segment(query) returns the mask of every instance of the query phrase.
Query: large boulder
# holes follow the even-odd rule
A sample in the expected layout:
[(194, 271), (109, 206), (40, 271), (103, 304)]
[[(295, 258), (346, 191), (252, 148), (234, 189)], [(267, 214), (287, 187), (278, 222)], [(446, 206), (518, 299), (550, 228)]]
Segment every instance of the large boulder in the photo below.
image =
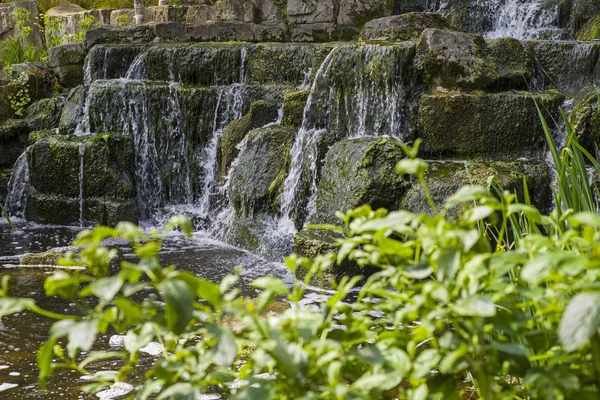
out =
[(557, 92), (549, 91), (535, 94), (528, 92), (505, 92), (484, 94), (453, 92), (426, 94), (422, 96), (419, 102), (419, 137), (423, 138), (422, 153), (428, 156), (439, 157), (492, 157), (498, 159), (513, 159), (517, 157), (539, 155), (546, 146), (544, 135), (536, 103), (544, 111), (544, 115), (549, 124), (558, 117), (558, 110), (565, 97)]
[(139, 217), (135, 200), (136, 194), (134, 185), (133, 142), (131, 137), (108, 134), (101, 137), (77, 141), (61, 136), (51, 136), (40, 140), (30, 147), (28, 154), (30, 185), (27, 201), (26, 216), (28, 220), (43, 223), (76, 224), (82, 219), (87, 222), (106, 224), (114, 224), (122, 220), (137, 222)]
[(438, 13), (428, 13), (413, 12), (405, 14), (391, 16), (375, 19), (370, 21), (365, 24), (361, 32), (361, 40), (398, 41), (403, 41), (418, 38), (425, 29), (432, 28), (446, 30), (452, 30), (449, 23), (443, 15)]
[(84, 45), (80, 42), (75, 44), (69, 44), (53, 47), (49, 49), (49, 54), (48, 63), (56, 75), (60, 85), (67, 88), (72, 88), (84, 83), (84, 64), (86, 53)]
[(277, 120), (278, 116), (278, 105), (272, 102), (261, 100), (251, 104), (249, 112), (239, 119), (231, 122), (228, 127), (220, 143), (220, 173), (222, 183), (229, 173), (229, 168), (238, 155), (239, 151), (238, 146), (251, 130), (262, 127)]
[(340, 223), (335, 215), (337, 211), (345, 212), (364, 204), (369, 204), (375, 209), (380, 208), (397, 209), (400, 199), (406, 190), (407, 184), (404, 179), (395, 172), (395, 166), (405, 155), (398, 141), (386, 138), (363, 138), (344, 140), (333, 145), (327, 154), (318, 187), (315, 213), (308, 222), (321, 223)]
[[(489, 178), (496, 177), (503, 189), (517, 194), (519, 201), (524, 202), (525, 198), (523, 179), (525, 178), (532, 203), (544, 212), (550, 211), (552, 197), (550, 175), (547, 165), (544, 161), (482, 162), (475, 161), (445, 162), (434, 162), (430, 162), (429, 169), (425, 174), (424, 179), (434, 203), (440, 212), (446, 200), (463, 186), (472, 184), (487, 187)], [(422, 187), (418, 181), (414, 181), (413, 185), (402, 199), (401, 208), (412, 212), (423, 213), (431, 215), (432, 211)], [(461, 213), (462, 209), (452, 209), (451, 214)]]
[(391, 15), (393, 10), (392, 2), (388, 0), (339, 0), (338, 6), (338, 13), (336, 21), (338, 25), (348, 25), (359, 29), (370, 20)]
[(427, 29), (422, 34), (417, 46), (417, 54), (415, 63), (423, 78), (429, 85), (435, 88), (470, 90), (478, 90), (487, 89), (495, 85), (500, 76), (495, 62), (488, 50), (487, 45), (483, 37), (477, 35), (446, 31), (437, 29)]
[(519, 40), (512, 38), (502, 38), (504, 39), (490, 40), (487, 42), (490, 54), (498, 68), (499, 77), (495, 85), (498, 90), (508, 90), (512, 89), (529, 90), (531, 84), (534, 66), (533, 59), (530, 49)]
[(294, 130), (288, 127), (272, 126), (253, 130), (248, 135), (236, 162), (231, 171), (229, 182), (229, 198), (234, 207), (238, 216), (247, 216), (256, 213), (278, 211), (279, 198), (282, 192), (286, 171), (289, 161), (289, 153), (293, 139)]

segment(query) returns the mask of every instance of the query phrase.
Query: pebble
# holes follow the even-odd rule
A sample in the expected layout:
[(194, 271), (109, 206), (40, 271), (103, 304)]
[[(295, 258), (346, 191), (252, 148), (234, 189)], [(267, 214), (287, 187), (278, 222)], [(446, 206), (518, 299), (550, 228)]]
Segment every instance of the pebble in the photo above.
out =
[(0, 383), (0, 392), (1, 392), (14, 388), (18, 386), (18, 384), (8, 383)]

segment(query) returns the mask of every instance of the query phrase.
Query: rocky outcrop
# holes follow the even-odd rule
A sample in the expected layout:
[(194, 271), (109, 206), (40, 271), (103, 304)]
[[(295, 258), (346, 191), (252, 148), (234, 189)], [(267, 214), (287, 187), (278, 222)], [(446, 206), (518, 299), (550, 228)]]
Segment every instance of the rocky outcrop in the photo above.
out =
[(84, 83), (84, 64), (86, 53), (84, 45), (80, 43), (75, 44), (69, 44), (53, 47), (49, 49), (48, 65), (52, 68), (55, 75), (57, 76), (58, 82), (62, 87), (69, 88), (73, 88)]
[(443, 15), (438, 13), (423, 13), (413, 12), (400, 15), (396, 15), (372, 20), (366, 23), (363, 28), (360, 36), (361, 40), (394, 41), (403, 41), (418, 38), (424, 30), (429, 28), (447, 30), (452, 30), (451, 26)]
[(425, 155), (433, 157), (491, 157), (497, 159), (506, 159), (530, 156), (538, 154), (545, 148), (546, 144), (536, 104), (544, 111), (547, 120), (558, 117), (558, 110), (564, 99), (563, 95), (557, 92), (548, 92), (537, 94), (526, 92), (506, 92), (487, 94), (452, 92), (426, 94), (421, 97), (419, 104), (419, 137), (423, 139), (421, 150)]
[(29, 106), (25, 112), (24, 120), (30, 130), (32, 131), (57, 128), (60, 120), (61, 113), (65, 103), (65, 99), (61, 97), (54, 97), (40, 100)]
[(139, 215), (137, 209), (133, 176), (134, 167), (131, 156), (133, 143), (131, 137), (109, 135), (102, 139), (88, 139), (80, 141), (73, 141), (66, 137), (58, 136), (50, 137), (40, 140), (33, 145), (28, 153), (30, 185), (27, 201), (26, 215), (28, 220), (44, 223), (55, 223), (68, 224), (79, 223), (81, 218), (87, 222), (113, 225), (122, 220), (137, 222)]

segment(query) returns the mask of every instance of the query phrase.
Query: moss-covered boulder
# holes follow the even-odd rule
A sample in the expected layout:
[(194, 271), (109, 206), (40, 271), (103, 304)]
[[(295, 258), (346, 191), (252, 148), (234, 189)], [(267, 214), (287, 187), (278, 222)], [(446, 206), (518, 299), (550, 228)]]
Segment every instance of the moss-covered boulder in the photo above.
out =
[(292, 126), (297, 128), (301, 127), (303, 120), (304, 109), (311, 91), (306, 90), (288, 91), (284, 96), (282, 120), (281, 124), (285, 126)]
[(22, 120), (9, 119), (0, 124), (0, 168), (11, 168), (15, 162), (27, 146), (29, 129), (26, 123)]
[(534, 94), (527, 92), (506, 92), (486, 94), (451, 92), (422, 95), (419, 104), (419, 135), (423, 140), (422, 153), (428, 156), (465, 158), (474, 157), (492, 157), (498, 159), (511, 159), (538, 154), (545, 148), (546, 144), (542, 127), (536, 106), (536, 102), (545, 113), (546, 119), (550, 121), (558, 116), (558, 110), (565, 97), (558, 92), (550, 91)]
[(241, 142), (251, 130), (262, 127), (277, 120), (279, 111), (276, 103), (265, 100), (261, 100), (252, 103), (247, 114), (237, 120), (232, 121), (229, 125), (220, 143), (220, 173), (222, 183), (229, 173), (229, 168), (237, 156), (239, 152), (238, 146)]
[[(303, 229), (295, 235), (293, 240), (294, 244), (293, 249), (295, 254), (314, 260), (317, 256), (332, 253), (336, 253), (339, 249), (338, 241), (344, 237), (340, 232), (328, 230), (314, 229)], [(375, 268), (361, 268), (356, 263), (346, 260), (340, 266), (333, 262), (328, 265), (326, 271), (311, 278), (310, 283), (313, 286), (325, 289), (333, 289), (332, 281), (338, 282), (345, 276), (351, 277), (358, 276), (365, 278), (375, 272)], [(296, 278), (300, 280), (305, 280), (308, 271), (303, 267), (296, 268)]]
[(12, 65), (14, 72), (17, 76), (21, 74), (26, 74), (28, 78), (26, 85), (29, 98), (33, 101), (48, 97), (52, 94), (55, 84), (55, 78), (51, 69), (44, 63), (32, 62), (17, 64)]
[(34, 103), (27, 108), (25, 112), (24, 119), (30, 130), (34, 131), (37, 130), (57, 128), (60, 120), (61, 113), (65, 103), (65, 99), (61, 97), (55, 97), (53, 98), (43, 99)]
[(310, 222), (323, 223), (340, 223), (335, 215), (336, 211), (344, 212), (364, 204), (369, 204), (374, 208), (398, 209), (399, 201), (408, 186), (405, 180), (395, 172), (395, 165), (404, 157), (404, 153), (398, 141), (386, 138), (363, 138), (356, 139), (344, 140), (333, 145), (327, 154), (318, 187), (317, 193), (315, 214)]
[(279, 199), (283, 186), (286, 171), (289, 161), (289, 152), (293, 141), (294, 129), (280, 126), (272, 126), (253, 130), (248, 134), (245, 143), (231, 172), (229, 181), (230, 185), (229, 198), (235, 209), (237, 215), (246, 216), (262, 212), (277, 212)]
[[(471, 184), (487, 187), (489, 177), (497, 177), (503, 189), (517, 194), (519, 201), (524, 202), (525, 198), (523, 183), (523, 178), (525, 178), (532, 203), (545, 213), (551, 206), (551, 195), (550, 176), (547, 165), (543, 161), (490, 162), (431, 162), (428, 170), (425, 175), (425, 182), (430, 191), (433, 200), (439, 212), (443, 206), (446, 200), (463, 186)], [(401, 201), (401, 208), (414, 212), (433, 214), (419, 182), (415, 181)], [(454, 209), (451, 213), (461, 212), (460, 210)]]
[(417, 54), (415, 63), (423, 78), (429, 85), (435, 88), (473, 90), (491, 88), (499, 78), (499, 74), (496, 64), (487, 47), (485, 40), (481, 36), (459, 32), (453, 32), (436, 29), (427, 29), (422, 33), (417, 46)]
[(502, 90), (517, 89), (528, 90), (532, 79), (533, 71), (533, 57), (529, 48), (520, 41), (513, 38), (501, 38), (503, 39), (491, 40), (488, 41), (488, 47), (493, 59), (498, 67), (499, 78), (495, 85), (498, 89)]
[(135, 200), (136, 194), (134, 183), (133, 144), (131, 137), (116, 135), (103, 135), (102, 138), (82, 139), (75, 141), (63, 136), (52, 136), (41, 139), (32, 145), (28, 154), (30, 185), (27, 201), (26, 214), (28, 220), (44, 223), (53, 223), (66, 224), (79, 223), (81, 219), (87, 222), (107, 224), (114, 224), (120, 220), (137, 221), (139, 217)]
[(579, 142), (590, 151), (595, 152), (595, 146), (600, 138), (600, 96), (597, 91), (587, 96), (578, 103), (576, 105), (571, 115), (570, 120), (574, 132)]
[(55, 129), (42, 129), (44, 130), (39, 130), (30, 132), (29, 135), (28, 144), (31, 145), (35, 144), (38, 141), (47, 137), (54, 136), (56, 136), (60, 133)]
[(576, 40), (595, 40), (600, 39), (600, 14), (599, 14), (589, 20), (578, 32), (576, 36)]
[(390, 41), (403, 41), (418, 38), (425, 29), (432, 28), (446, 30), (453, 30), (443, 14), (436, 13), (414, 12), (404, 14), (385, 17), (369, 21), (364, 26), (361, 32), (360, 39), (365, 40)]
[(70, 91), (59, 119), (59, 131), (64, 135), (73, 133), (85, 116), (84, 114), (85, 110), (85, 104), (88, 93), (88, 88), (85, 86), (79, 86)]
[(48, 251), (50, 252), (40, 253), (27, 254), (20, 260), (20, 265), (27, 266), (58, 266), (61, 258), (63, 258), (64, 254), (60, 252), (52, 251)]

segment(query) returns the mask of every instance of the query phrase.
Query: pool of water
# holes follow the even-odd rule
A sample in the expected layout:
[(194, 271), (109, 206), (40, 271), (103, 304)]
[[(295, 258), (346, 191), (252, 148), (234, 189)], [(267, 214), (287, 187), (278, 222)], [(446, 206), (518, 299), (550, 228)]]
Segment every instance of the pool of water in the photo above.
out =
[[(38, 399), (59, 400), (98, 398), (90, 395), (84, 397), (77, 388), (87, 383), (77, 374), (60, 370), (49, 383), (47, 390), (42, 390), (37, 383), (36, 351), (46, 339), (52, 320), (27, 312), (3, 318), (0, 324), (0, 399), (7, 400)], [(75, 312), (73, 305), (59, 299), (44, 297), (43, 280), (53, 269), (46, 268), (18, 266), (23, 254), (45, 252), (51, 250), (67, 250), (80, 228), (27, 224), (16, 224), (14, 231), (7, 224), (0, 224), (0, 278), (10, 274), (10, 295), (35, 298), (44, 308), (57, 312)], [(218, 281), (227, 274), (232, 273), (237, 266), (243, 266), (241, 289), (244, 294), (251, 296), (257, 292), (247, 284), (255, 278), (266, 275), (279, 277), (290, 284), (293, 278), (282, 264), (267, 261), (251, 253), (211, 239), (199, 232), (188, 239), (179, 234), (170, 235), (165, 241), (161, 253), (162, 265), (174, 265), (211, 281)], [(125, 242), (113, 241), (106, 244), (120, 250), (121, 258), (133, 258)], [(151, 365), (154, 359), (150, 356), (141, 358), (139, 376), (143, 376), (143, 370)], [(99, 339), (97, 350), (110, 348), (110, 334)], [(96, 365), (97, 370), (116, 370), (119, 366), (108, 362)]]

